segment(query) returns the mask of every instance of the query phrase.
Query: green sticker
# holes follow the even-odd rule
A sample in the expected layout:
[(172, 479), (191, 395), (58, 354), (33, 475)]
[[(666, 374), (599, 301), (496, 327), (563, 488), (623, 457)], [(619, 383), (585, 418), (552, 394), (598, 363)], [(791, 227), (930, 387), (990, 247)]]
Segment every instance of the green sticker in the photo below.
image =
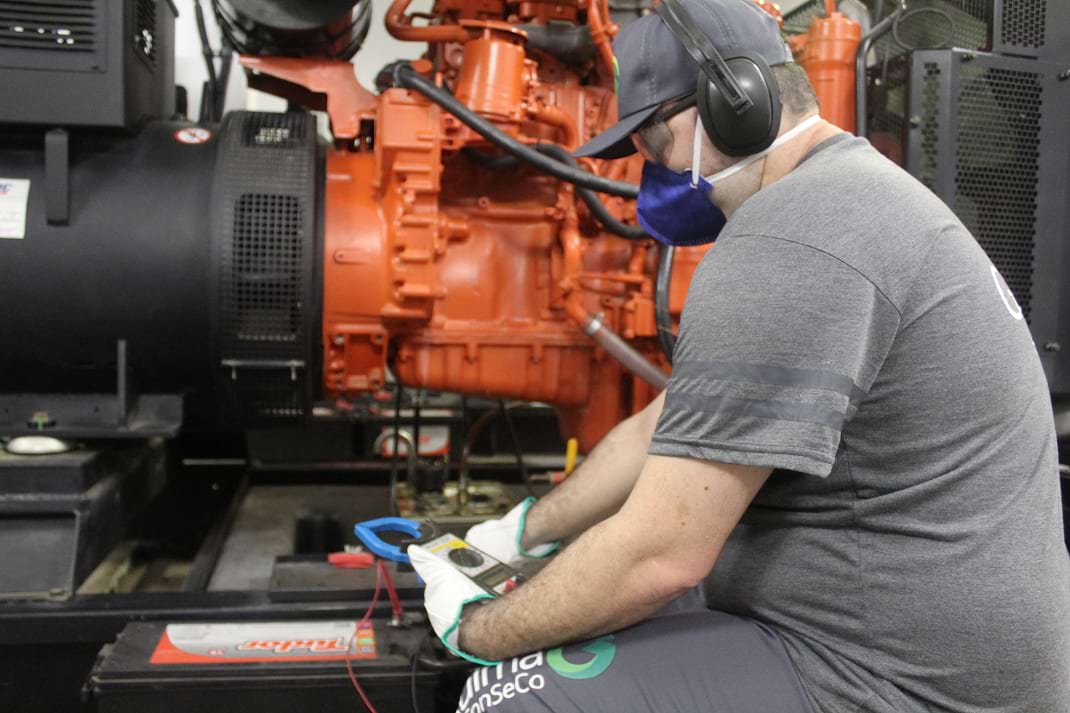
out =
[(615, 93), (619, 94), (620, 88), (620, 73), (619, 64), (617, 59), (614, 54), (613, 59), (614, 81)]
[(590, 679), (600, 675), (606, 671), (614, 659), (616, 649), (612, 641), (614, 635), (607, 635), (586, 643), (580, 649), (595, 656), (582, 664), (573, 663), (565, 659), (562, 646), (557, 648), (547, 651), (547, 661), (552, 670), (564, 677), (571, 679)]

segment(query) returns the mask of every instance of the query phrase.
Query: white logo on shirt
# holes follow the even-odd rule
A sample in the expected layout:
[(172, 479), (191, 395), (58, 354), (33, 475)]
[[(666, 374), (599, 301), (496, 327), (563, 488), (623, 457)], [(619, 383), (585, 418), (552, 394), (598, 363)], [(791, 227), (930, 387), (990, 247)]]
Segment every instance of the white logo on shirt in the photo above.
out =
[(999, 295), (1011, 316), (1016, 320), (1021, 320), (1023, 317), (1023, 313), (1010, 290), (1006, 288), (995, 266), (990, 266), (992, 277)]

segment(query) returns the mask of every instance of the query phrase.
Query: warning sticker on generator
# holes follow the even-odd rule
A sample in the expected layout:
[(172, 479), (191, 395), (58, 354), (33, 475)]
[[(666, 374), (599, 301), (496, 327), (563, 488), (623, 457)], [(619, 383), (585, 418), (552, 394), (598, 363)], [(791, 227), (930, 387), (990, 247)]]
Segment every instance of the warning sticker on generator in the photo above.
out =
[(30, 185), (29, 179), (4, 178), (0, 177), (0, 239), (23, 239), (25, 235), (28, 197)]
[(370, 622), (338, 621), (307, 622), (169, 624), (161, 636), (150, 660), (153, 665), (219, 663), (246, 663), (344, 660), (347, 656), (354, 660), (377, 658), (374, 625)]

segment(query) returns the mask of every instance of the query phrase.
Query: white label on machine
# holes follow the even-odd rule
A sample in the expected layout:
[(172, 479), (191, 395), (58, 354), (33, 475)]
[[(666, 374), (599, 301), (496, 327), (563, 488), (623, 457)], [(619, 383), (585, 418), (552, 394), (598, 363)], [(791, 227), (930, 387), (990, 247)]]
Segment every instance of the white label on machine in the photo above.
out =
[(341, 660), (347, 657), (356, 660), (377, 658), (377, 652), (373, 622), (336, 621), (168, 624), (150, 660), (151, 664), (240, 663), (279, 661)]
[(4, 178), (0, 177), (0, 239), (23, 239), (25, 235), (25, 229), (30, 179)]

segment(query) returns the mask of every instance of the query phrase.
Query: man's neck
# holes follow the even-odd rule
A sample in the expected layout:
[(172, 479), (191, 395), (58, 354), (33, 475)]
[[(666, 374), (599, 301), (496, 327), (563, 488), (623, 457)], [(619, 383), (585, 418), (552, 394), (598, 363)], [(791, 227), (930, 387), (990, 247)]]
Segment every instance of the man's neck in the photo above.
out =
[[(794, 140), (787, 143), (766, 156), (761, 183), (761, 188), (767, 187), (790, 173), (796, 167), (811, 150), (829, 138), (843, 132), (839, 128), (823, 120)], [(808, 118), (804, 116), (791, 125), (794, 126)]]

